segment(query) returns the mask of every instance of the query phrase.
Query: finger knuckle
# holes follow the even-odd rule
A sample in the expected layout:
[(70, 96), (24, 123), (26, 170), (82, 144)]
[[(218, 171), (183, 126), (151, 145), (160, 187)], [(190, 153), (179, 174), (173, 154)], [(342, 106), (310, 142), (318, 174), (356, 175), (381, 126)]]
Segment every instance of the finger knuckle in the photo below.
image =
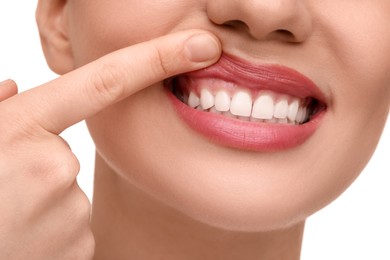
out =
[(174, 62), (171, 56), (172, 55), (166, 55), (163, 49), (154, 43), (152, 46), (153, 46), (152, 50), (153, 50), (151, 58), (152, 59), (151, 66), (152, 70), (154, 73), (154, 75), (157, 75), (159, 79), (161, 75), (168, 77), (174, 74), (174, 70), (171, 68), (174, 68)]
[(122, 72), (123, 68), (116, 62), (104, 62), (99, 64), (97, 69), (93, 70), (90, 74), (85, 90), (87, 95), (92, 103), (96, 102), (100, 105), (105, 105), (111, 102), (120, 98), (123, 94), (125, 90), (123, 83), (123, 74)]
[(48, 155), (44, 161), (39, 163), (38, 168), (32, 172), (37, 172), (40, 178), (43, 178), (47, 185), (57, 189), (61, 187), (63, 188), (67, 188), (72, 185), (75, 181), (78, 173), (80, 169), (80, 165), (77, 159), (74, 154), (70, 152), (59, 152), (55, 155), (52, 156)]
[(80, 170), (80, 164), (78, 160), (74, 155), (73, 153), (69, 152), (67, 152), (63, 157), (64, 160), (58, 159), (55, 163), (55, 167), (56, 171), (54, 173), (55, 177), (54, 177), (57, 182), (61, 185), (61, 184), (66, 186), (64, 187), (66, 187), (72, 184), (76, 179), (77, 175)]

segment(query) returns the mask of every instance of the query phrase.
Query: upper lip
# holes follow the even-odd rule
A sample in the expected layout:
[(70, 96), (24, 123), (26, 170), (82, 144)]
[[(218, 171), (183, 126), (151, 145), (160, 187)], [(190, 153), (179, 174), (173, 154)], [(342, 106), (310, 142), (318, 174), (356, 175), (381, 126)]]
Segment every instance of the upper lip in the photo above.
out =
[(246, 88), (253, 90), (268, 90), (286, 94), (300, 98), (312, 97), (325, 104), (327, 103), (327, 99), (324, 94), (316, 84), (307, 77), (295, 70), (282, 65), (272, 64), (255, 64), (234, 56), (230, 55), (224, 53), (217, 63), (207, 68), (192, 72), (186, 73), (185, 76), (192, 78), (217, 78), (227, 82), (231, 82)]

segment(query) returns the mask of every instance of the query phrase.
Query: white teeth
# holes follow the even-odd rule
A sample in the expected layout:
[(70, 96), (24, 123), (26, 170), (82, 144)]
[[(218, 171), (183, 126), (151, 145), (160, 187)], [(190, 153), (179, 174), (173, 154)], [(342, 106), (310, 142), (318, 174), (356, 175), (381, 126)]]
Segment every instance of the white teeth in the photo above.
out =
[(305, 106), (303, 109), (303, 120), (299, 123), (302, 123), (308, 120), (308, 110)]
[(216, 110), (223, 112), (225, 112), (230, 110), (231, 100), (229, 94), (224, 91), (220, 91), (216, 94), (215, 101), (215, 106)]
[(289, 120), (294, 122), (296, 119), (299, 107), (299, 101), (300, 100), (296, 99), (289, 105), (288, 112), (288, 118)]
[(188, 105), (193, 108), (195, 108), (200, 105), (200, 100), (198, 96), (192, 92), (191, 91), (188, 99)]
[(288, 105), (288, 101), (285, 99), (281, 99), (275, 104), (274, 117), (280, 119), (284, 119), (286, 118), (288, 114), (288, 110), (289, 106)]
[(304, 117), (303, 121), (299, 122), (302, 123), (308, 120), (309, 118), (308, 109), (309, 108), (305, 107), (303, 109), (304, 113), (303, 111), (304, 115)]
[(248, 93), (240, 91), (236, 92), (233, 97), (231, 102), (231, 106), (230, 110), (233, 115), (248, 117), (251, 115), (252, 106), (252, 102), (251, 95)]
[(273, 118), (274, 110), (274, 104), (273, 97), (269, 94), (263, 94), (256, 100), (253, 106), (252, 117), (259, 119), (271, 119)]
[(300, 122), (303, 118), (303, 110), (300, 108), (299, 108), (297, 113), (296, 120), (295, 118), (296, 122), (300, 123)]
[[(250, 93), (243, 91), (237, 91), (232, 98), (230, 96), (227, 91), (219, 90), (215, 96), (207, 88), (201, 90), (200, 99), (195, 92), (190, 92), (188, 97), (183, 98), (189, 106), (198, 110), (212, 112), (210, 113), (220, 114), (227, 117), (240, 119), (245, 121), (271, 123), (288, 124), (301, 124), (309, 119), (309, 110), (301, 105), (301, 99), (291, 97), (284, 95), (279, 95), (269, 91), (263, 91), (258, 97), (252, 106), (252, 98)], [(292, 100), (289, 105), (288, 100)], [(277, 99), (277, 102), (273, 101)]]
[(296, 122), (298, 123), (302, 123), (306, 120), (307, 114), (306, 116), (307, 112), (307, 109), (305, 108), (301, 108), (301, 106), (298, 110), (297, 116), (296, 118)]
[(205, 89), (202, 89), (201, 92), (200, 103), (203, 109), (208, 109), (214, 106), (214, 97), (209, 90)]

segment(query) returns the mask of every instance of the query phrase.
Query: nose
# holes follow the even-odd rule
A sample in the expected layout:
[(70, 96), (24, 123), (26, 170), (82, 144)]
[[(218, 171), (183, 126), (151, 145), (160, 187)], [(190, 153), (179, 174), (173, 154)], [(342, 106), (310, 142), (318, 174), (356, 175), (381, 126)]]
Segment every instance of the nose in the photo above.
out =
[(308, 7), (304, 4), (302, 0), (209, 0), (206, 5), (208, 17), (213, 23), (235, 29), (240, 29), (245, 31), (253, 38), (260, 40), (280, 40), (297, 43), (302, 42), (309, 36), (312, 30), (312, 19)]

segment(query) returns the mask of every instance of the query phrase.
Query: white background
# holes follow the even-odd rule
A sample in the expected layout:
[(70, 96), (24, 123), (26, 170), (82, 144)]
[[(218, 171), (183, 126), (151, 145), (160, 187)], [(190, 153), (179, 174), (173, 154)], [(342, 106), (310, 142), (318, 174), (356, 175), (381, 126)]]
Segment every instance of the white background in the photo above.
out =
[[(390, 171), (390, 122), (371, 161), (357, 181), (339, 198), (332, 204), (310, 218), (307, 223), (302, 256), (302, 260), (390, 260)], [(0, 81), (11, 78), (18, 83), (21, 92), (57, 77), (48, 69), (41, 51), (39, 39), (34, 17), (35, 13), (36, 0), (1, 0), (0, 5)], [(91, 200), (92, 196), (94, 147), (83, 122), (65, 131), (62, 135), (70, 144), (81, 163), (81, 171), (78, 178), (80, 185)]]

